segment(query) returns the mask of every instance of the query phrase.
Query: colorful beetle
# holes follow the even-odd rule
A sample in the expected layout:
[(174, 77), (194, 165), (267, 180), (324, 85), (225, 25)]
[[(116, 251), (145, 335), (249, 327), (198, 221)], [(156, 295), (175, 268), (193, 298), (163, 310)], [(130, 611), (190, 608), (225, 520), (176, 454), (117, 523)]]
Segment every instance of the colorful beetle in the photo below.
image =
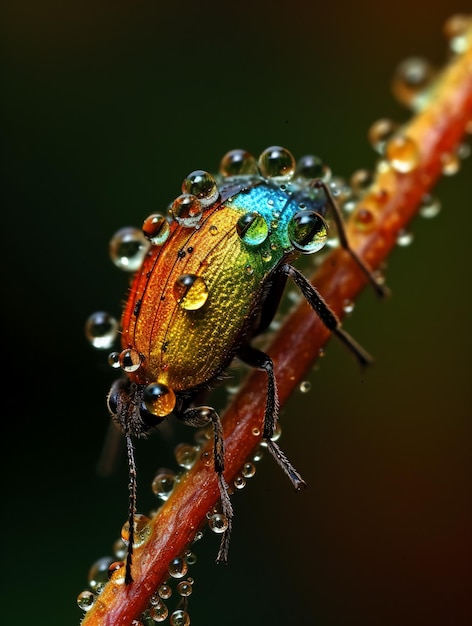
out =
[(265, 150), (257, 160), (244, 150), (233, 150), (223, 158), (218, 179), (203, 171), (192, 172), (183, 182), (182, 193), (171, 205), (168, 216), (153, 214), (144, 221), (143, 232), (151, 245), (133, 281), (122, 318), (122, 350), (116, 359), (126, 376), (113, 384), (108, 397), (109, 411), (125, 434), (130, 472), (129, 543), (125, 582), (130, 583), (136, 495), (136, 476), (132, 438), (142, 436), (172, 413), (186, 424), (198, 427), (212, 422), (214, 434), (214, 465), (218, 478), (223, 512), (230, 524), (222, 540), (217, 561), (226, 561), (232, 514), (231, 505), (224, 477), (224, 443), (220, 419), (216, 410), (208, 406), (193, 406), (195, 398), (219, 378), (235, 357), (267, 373), (268, 387), (264, 417), (263, 436), (270, 451), (298, 490), (305, 482), (272, 439), (278, 416), (277, 386), (270, 357), (249, 344), (251, 339), (269, 326), (277, 309), (287, 278), (291, 278), (326, 326), (346, 344), (363, 364), (369, 362), (369, 355), (341, 328), (338, 320), (312, 285), (291, 263), (298, 255), (315, 253), (325, 245), (328, 235), (324, 216), (328, 208), (332, 210), (341, 244), (349, 251), (379, 293), (383, 291), (371, 272), (349, 247), (343, 230), (342, 219), (327, 184), (319, 178), (319, 160), (305, 156), (297, 165), (289, 150), (276, 146)]

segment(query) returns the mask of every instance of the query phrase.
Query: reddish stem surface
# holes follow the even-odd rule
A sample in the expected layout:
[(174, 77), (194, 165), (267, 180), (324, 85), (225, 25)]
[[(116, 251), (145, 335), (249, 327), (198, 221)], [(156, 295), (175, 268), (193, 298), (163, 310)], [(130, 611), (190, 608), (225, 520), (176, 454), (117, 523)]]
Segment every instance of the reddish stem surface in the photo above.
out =
[[(402, 134), (412, 139), (418, 151), (416, 166), (408, 173), (399, 173), (390, 167), (379, 167), (373, 185), (359, 202), (347, 225), (347, 233), (352, 246), (372, 268), (379, 268), (396, 243), (398, 234), (417, 212), (423, 198), (442, 174), (445, 157), (454, 153), (472, 119), (472, 49), (454, 59), (443, 71), (425, 107), (402, 130)], [(84, 619), (83, 626), (114, 626), (131, 624), (147, 607), (151, 595), (168, 576), (168, 564), (188, 547), (198, 529), (206, 522), (206, 513), (218, 502), (219, 494), (216, 476), (211, 463), (208, 467), (199, 460), (183, 477), (151, 523), (147, 542), (135, 550), (133, 568), (134, 582), (126, 587), (122, 581), (122, 570), (115, 574)], [(274, 361), (282, 406), (307, 373), (330, 334), (306, 303), (302, 302), (285, 321), (268, 350)], [(226, 451), (226, 479), (229, 485), (260, 442), (263, 413), (266, 397), (266, 376), (254, 371), (223, 416)], [(338, 248), (327, 257), (312, 280), (335, 312), (341, 317), (346, 301), (353, 301), (365, 285), (365, 277), (344, 251)], [(211, 441), (207, 449), (211, 451)]]

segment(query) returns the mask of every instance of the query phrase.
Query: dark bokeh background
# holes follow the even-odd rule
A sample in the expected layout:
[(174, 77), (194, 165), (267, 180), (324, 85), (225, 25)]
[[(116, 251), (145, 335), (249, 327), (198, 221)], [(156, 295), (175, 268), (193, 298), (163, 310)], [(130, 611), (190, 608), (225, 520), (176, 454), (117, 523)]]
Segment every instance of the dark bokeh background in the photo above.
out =
[[(118, 315), (127, 280), (108, 260), (108, 238), (123, 224), (139, 225), (150, 210), (163, 209), (178, 193), (183, 176), (195, 168), (213, 169), (227, 149), (243, 146), (257, 154), (268, 145), (283, 144), (296, 155), (317, 152), (342, 176), (373, 165), (376, 157), (366, 141), (367, 128), (381, 115), (406, 120), (407, 114), (390, 95), (390, 78), (397, 63), (407, 56), (422, 54), (439, 65), (447, 57), (442, 25), (448, 15), (471, 8), (467, 2), (302, 2), (174, 3), (172, 7), (149, 2), (28, 2), (20, 0), (3, 4), (2, 38), (3, 352), (3, 470), (0, 591), (3, 623), (52, 625), (78, 624), (81, 615), (75, 603), (93, 560), (109, 552), (126, 514), (126, 467), (108, 480), (97, 477), (95, 467), (109, 423), (103, 398), (113, 377), (104, 354), (91, 350), (82, 332), (88, 314), (102, 308)], [(297, 496), (271, 459), (261, 464), (256, 477), (234, 500), (236, 515), (230, 567), (218, 569), (213, 563), (217, 541), (209, 536), (196, 547), (199, 562), (190, 572), (196, 580), (189, 608), (194, 625), (315, 624), (319, 626), (461, 626), (471, 623), (471, 462), (470, 291), (471, 163), (465, 162), (459, 175), (441, 182), (436, 192), (444, 207), (438, 218), (413, 222), (414, 244), (394, 252), (386, 275), (394, 296), (384, 304), (366, 292), (346, 326), (376, 357), (376, 365), (362, 377), (351, 359), (334, 343), (311, 378), (312, 392), (294, 398), (283, 414), (283, 446), (309, 483), (309, 490)], [(173, 464), (172, 445), (193, 434), (183, 430), (170, 442), (158, 436), (138, 448), (142, 511), (153, 506), (149, 484), (157, 466)]]

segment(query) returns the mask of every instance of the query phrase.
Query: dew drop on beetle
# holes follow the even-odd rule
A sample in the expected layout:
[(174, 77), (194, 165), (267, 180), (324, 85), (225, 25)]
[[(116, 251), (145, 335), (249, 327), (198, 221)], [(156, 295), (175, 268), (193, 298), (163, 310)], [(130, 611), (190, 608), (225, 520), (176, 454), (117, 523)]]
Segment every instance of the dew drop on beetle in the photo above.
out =
[(236, 230), (240, 238), (247, 244), (251, 246), (255, 246), (259, 245), (265, 241), (269, 232), (269, 228), (267, 223), (263, 216), (256, 212), (249, 213), (244, 213), (239, 219), (236, 225)]
[(95, 594), (87, 590), (85, 590), (78, 594), (77, 600), (77, 604), (80, 609), (86, 612), (91, 609), (96, 598)]
[(165, 600), (169, 599), (172, 595), (172, 589), (170, 585), (165, 583), (164, 583), (159, 587), (158, 592), (158, 594), (161, 598)]
[(174, 487), (175, 483), (175, 473), (169, 470), (161, 471), (153, 478), (151, 487), (153, 492), (160, 500), (165, 501), (167, 500)]
[(296, 249), (301, 252), (307, 254), (313, 253), (322, 249), (326, 243), (328, 238), (327, 226), (325, 221), (317, 212), (304, 210), (296, 213), (290, 220), (288, 224), (288, 234), (291, 242)]
[(418, 166), (419, 160), (419, 154), (418, 147), (415, 141), (407, 136), (403, 135), (396, 135), (389, 140), (385, 147), (385, 157), (393, 169), (400, 173), (408, 173), (412, 171)]
[(259, 157), (258, 164), (261, 175), (265, 178), (282, 182), (291, 179), (295, 171), (296, 163), (292, 154), (286, 149), (279, 146), (273, 146), (263, 151)]
[[(150, 527), (149, 524), (150, 520), (146, 515), (136, 513), (134, 516), (134, 541), (133, 546), (137, 547), (141, 545), (145, 542), (149, 535), (150, 531)], [(124, 543), (129, 543), (129, 523), (127, 520), (122, 527), (121, 532), (121, 537)]]
[(297, 160), (295, 174), (299, 178), (308, 179), (306, 180), (320, 179), (327, 182), (331, 179), (331, 169), (324, 163), (320, 157), (313, 155), (306, 155)]
[(208, 288), (203, 278), (199, 276), (191, 274), (183, 274), (175, 282), (173, 291), (175, 299), (184, 310), (196, 310), (201, 308), (207, 300), (208, 296)]
[(381, 118), (372, 124), (368, 132), (368, 140), (374, 150), (380, 154), (384, 154), (385, 145), (393, 136), (397, 130), (397, 126), (391, 119)]
[(154, 606), (149, 609), (149, 615), (154, 622), (161, 622), (165, 621), (168, 615), (168, 609), (166, 605), (162, 602), (161, 602)]
[(169, 209), (169, 213), (178, 224), (182, 226), (192, 228), (197, 225), (202, 216), (202, 204), (195, 195), (189, 194), (182, 194), (176, 198)]
[(110, 565), (115, 559), (107, 556), (99, 559), (93, 564), (88, 573), (88, 583), (92, 590), (96, 590), (98, 586), (108, 581), (108, 573)]
[(188, 569), (188, 565), (186, 561), (181, 557), (177, 557), (171, 561), (168, 567), (168, 571), (171, 577), (176, 578), (183, 578), (187, 573)]
[(108, 363), (112, 368), (116, 369), (120, 367), (120, 353), (116, 351), (112, 351), (108, 356)]
[(171, 626), (190, 626), (190, 616), (185, 610), (181, 609), (177, 609), (170, 615), (169, 621)]
[(133, 272), (139, 269), (149, 249), (149, 243), (143, 234), (142, 231), (134, 227), (124, 227), (116, 232), (110, 241), (109, 248), (110, 256), (114, 264), (119, 268), (126, 271)]
[(148, 411), (157, 417), (165, 417), (173, 411), (176, 403), (176, 397), (174, 391), (166, 385), (158, 382), (154, 382), (146, 386), (143, 393), (143, 400)]
[(158, 213), (155, 213), (148, 216), (144, 221), (142, 229), (145, 237), (154, 245), (162, 245), (168, 238), (170, 234), (170, 226), (166, 218), (162, 215)]
[(141, 356), (138, 351), (132, 348), (128, 348), (121, 351), (119, 355), (119, 360), (120, 366), (125, 372), (130, 373), (137, 371), (141, 365), (142, 360)]
[(228, 521), (226, 517), (223, 513), (213, 513), (209, 519), (208, 524), (210, 528), (214, 533), (219, 534), (223, 533), (227, 530), (228, 526)]
[(208, 206), (218, 199), (219, 192), (217, 184), (215, 180), (211, 174), (202, 170), (195, 170), (185, 178), (182, 184), (182, 192), (185, 194), (190, 194), (196, 197), (200, 202), (202, 206)]
[(234, 149), (225, 154), (220, 163), (219, 171), (221, 175), (226, 177), (251, 175), (252, 174), (257, 174), (257, 162), (254, 156), (245, 150), (239, 149)]
[(198, 453), (198, 448), (189, 444), (183, 443), (178, 445), (175, 450), (175, 457), (177, 462), (179, 466), (186, 469), (190, 469), (196, 461)]
[(412, 109), (419, 108), (421, 100), (434, 77), (435, 71), (431, 64), (425, 59), (417, 57), (413, 57), (405, 60), (396, 69), (392, 83), (392, 89), (395, 96), (400, 103)]
[(447, 19), (444, 25), (444, 32), (449, 42), (449, 47), (453, 53), (458, 54), (465, 52), (468, 48), (469, 44), (468, 41), (467, 32), (471, 24), (471, 16), (464, 14), (456, 14)]
[(119, 325), (117, 320), (109, 314), (103, 311), (99, 311), (92, 314), (86, 321), (85, 330), (86, 337), (93, 347), (100, 349), (109, 349), (113, 344), (117, 336)]
[(193, 590), (191, 584), (188, 580), (184, 580), (184, 581), (179, 582), (177, 586), (177, 591), (181, 597), (187, 597), (191, 595)]
[(432, 218), (438, 215), (441, 209), (441, 205), (439, 200), (427, 193), (422, 199), (419, 211), (420, 216), (427, 218)]

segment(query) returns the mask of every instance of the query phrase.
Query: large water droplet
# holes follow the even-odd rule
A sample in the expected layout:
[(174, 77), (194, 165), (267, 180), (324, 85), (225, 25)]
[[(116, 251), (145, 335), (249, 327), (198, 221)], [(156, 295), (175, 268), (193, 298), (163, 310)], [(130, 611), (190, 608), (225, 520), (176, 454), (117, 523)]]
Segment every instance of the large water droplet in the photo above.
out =
[(265, 178), (272, 179), (281, 182), (291, 179), (295, 171), (296, 164), (293, 155), (285, 148), (278, 146), (273, 146), (263, 151), (258, 160), (258, 164), (261, 175)]
[(127, 348), (120, 352), (119, 357), (120, 366), (125, 372), (130, 373), (137, 371), (141, 365), (142, 359), (141, 355), (136, 349), (132, 348)]
[(385, 145), (394, 135), (397, 130), (397, 125), (391, 120), (385, 118), (381, 118), (372, 124), (368, 131), (368, 140), (374, 150), (380, 154), (384, 154)]
[(228, 526), (228, 520), (226, 516), (222, 513), (215, 513), (210, 516), (208, 523), (209, 527), (214, 533), (221, 534), (227, 530)]
[(196, 310), (201, 308), (207, 300), (208, 296), (208, 288), (203, 278), (199, 276), (191, 274), (183, 274), (175, 282), (173, 291), (175, 299), (184, 310)]
[(184, 580), (184, 581), (179, 582), (177, 586), (177, 591), (181, 597), (187, 597), (191, 595), (193, 590), (192, 585), (188, 580)]
[[(142, 514), (134, 514), (134, 540), (133, 547), (139, 547), (146, 541), (149, 536), (150, 532), (150, 519), (146, 516)], [(127, 544), (129, 543), (129, 523), (130, 522), (126, 521), (121, 530), (121, 537), (123, 541)]]
[(148, 613), (150, 618), (155, 622), (161, 622), (165, 621), (168, 615), (168, 608), (162, 601), (154, 606), (149, 609)]
[(327, 183), (331, 177), (331, 170), (323, 161), (320, 157), (313, 155), (305, 155), (298, 160), (296, 164), (296, 169), (295, 173), (297, 177), (309, 180), (320, 179)]
[(177, 557), (171, 561), (168, 567), (168, 571), (171, 577), (176, 578), (183, 578), (187, 573), (188, 569), (188, 565), (186, 561), (182, 557)]
[(416, 109), (420, 108), (422, 98), (433, 79), (435, 75), (435, 70), (431, 64), (426, 59), (415, 57), (404, 60), (396, 69), (392, 83), (392, 89), (395, 96), (400, 103), (412, 109)]
[(157, 417), (165, 417), (171, 413), (175, 408), (176, 400), (175, 392), (169, 387), (163, 383), (155, 382), (156, 383), (151, 383), (144, 389), (143, 396), (143, 401), (148, 411)]
[(439, 213), (441, 209), (441, 205), (439, 200), (427, 193), (422, 199), (419, 211), (420, 216), (427, 218), (431, 218), (436, 217)]
[(181, 609), (176, 609), (171, 615), (169, 620), (171, 626), (190, 626), (190, 616), (185, 610)]
[(396, 135), (389, 140), (385, 147), (385, 156), (392, 168), (401, 173), (408, 173), (412, 171), (418, 166), (419, 160), (419, 154), (418, 147), (415, 141), (407, 136), (403, 135)]
[(263, 216), (256, 212), (244, 213), (239, 219), (236, 225), (236, 229), (239, 236), (245, 243), (251, 246), (257, 246), (264, 242), (268, 236), (269, 228), (267, 223)]
[(141, 230), (134, 227), (124, 227), (115, 233), (109, 243), (109, 250), (110, 256), (114, 264), (120, 269), (131, 272), (137, 271), (140, 267), (149, 249), (150, 245), (149, 241), (145, 238)]
[(162, 245), (168, 238), (170, 234), (170, 226), (166, 218), (162, 215), (158, 213), (155, 213), (148, 216), (145, 220), (142, 228), (144, 236), (154, 245)]
[(186, 469), (190, 469), (196, 461), (198, 454), (199, 448), (190, 444), (182, 443), (177, 445), (175, 449), (175, 457), (178, 465)]
[(200, 202), (202, 206), (208, 206), (217, 200), (219, 193), (217, 183), (211, 174), (202, 170), (195, 170), (185, 178), (182, 184), (182, 192), (185, 194), (189, 194), (195, 196)]
[(457, 174), (460, 168), (461, 163), (459, 158), (456, 153), (450, 153), (448, 154), (444, 154), (441, 159), (442, 163), (442, 171), (443, 175), (447, 176), (451, 176)]
[(465, 52), (469, 48), (469, 43), (467, 35), (467, 32), (471, 25), (472, 19), (470, 15), (462, 14), (456, 14), (447, 19), (444, 25), (444, 32), (449, 42), (449, 47), (453, 53), (458, 54)]
[(83, 590), (77, 597), (77, 601), (78, 607), (82, 610), (86, 612), (91, 609), (96, 598), (95, 594), (87, 590)]
[(109, 314), (102, 311), (98, 311), (89, 316), (85, 325), (85, 333), (88, 340), (93, 347), (100, 349), (110, 349), (117, 337), (119, 325), (117, 320)]
[(175, 473), (170, 470), (162, 470), (157, 473), (152, 482), (151, 488), (153, 492), (160, 500), (165, 501), (167, 500), (173, 489), (175, 484)]
[(115, 559), (112, 557), (107, 556), (99, 559), (93, 564), (88, 573), (88, 582), (91, 589), (95, 591), (97, 588), (107, 582), (109, 578), (108, 573), (110, 565)]
[(225, 154), (221, 161), (219, 170), (221, 175), (227, 177), (257, 174), (257, 162), (254, 156), (245, 150), (238, 149), (234, 149)]
[(197, 197), (191, 194), (182, 194), (175, 199), (169, 210), (170, 214), (179, 225), (190, 228), (194, 228), (198, 223), (202, 216), (202, 203), (197, 198)]
[(305, 254), (310, 254), (318, 251), (322, 249), (326, 243), (328, 238), (328, 231), (326, 222), (319, 214), (313, 211), (304, 210), (296, 213), (291, 219), (288, 224), (288, 235), (291, 242), (296, 249)]

